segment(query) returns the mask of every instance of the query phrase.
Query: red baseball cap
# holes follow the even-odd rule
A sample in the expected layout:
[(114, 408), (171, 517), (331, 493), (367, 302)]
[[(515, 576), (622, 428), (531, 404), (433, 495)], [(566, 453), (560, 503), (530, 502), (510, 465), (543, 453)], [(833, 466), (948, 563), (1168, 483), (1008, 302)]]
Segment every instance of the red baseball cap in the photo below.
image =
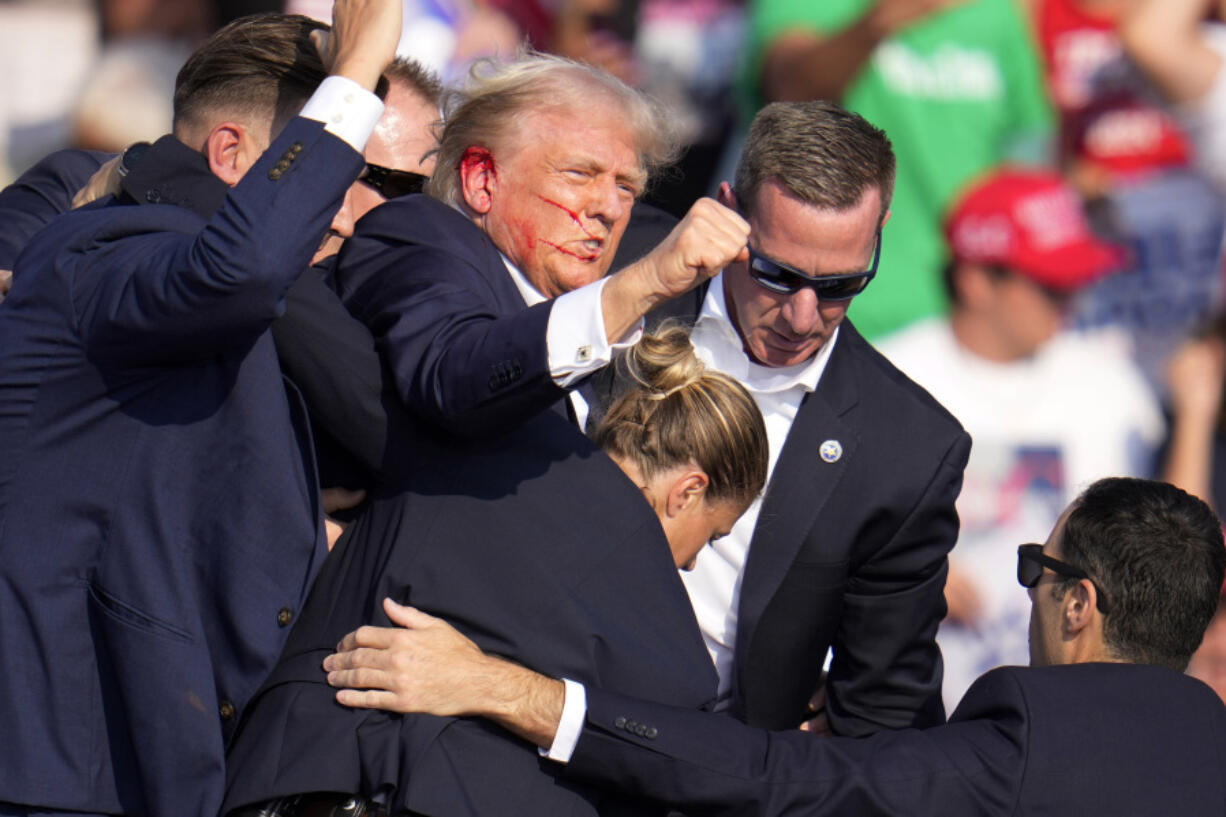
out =
[(992, 172), (969, 187), (955, 203), (946, 226), (946, 236), (954, 262), (1002, 267), (1020, 273), (1046, 287), (1059, 291), (1073, 291), (1122, 266), (1126, 257), (1122, 249), (1101, 241), (1089, 230), (1079, 197), (1057, 174), (1045, 170), (1004, 167)]

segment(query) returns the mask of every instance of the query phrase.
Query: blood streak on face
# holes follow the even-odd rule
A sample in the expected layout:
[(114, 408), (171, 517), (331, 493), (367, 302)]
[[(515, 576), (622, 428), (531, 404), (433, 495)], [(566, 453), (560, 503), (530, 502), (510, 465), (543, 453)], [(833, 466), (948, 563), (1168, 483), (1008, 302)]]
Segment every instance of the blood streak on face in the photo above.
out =
[[(634, 136), (621, 110), (582, 111), (555, 109), (527, 114), (517, 135), (506, 138), (494, 148), (498, 154), (497, 174), (490, 187), (490, 205), (481, 224), (499, 250), (518, 268), (535, 289), (546, 297), (554, 297), (600, 279), (608, 270), (645, 177)], [(460, 170), (486, 168), (481, 162), (494, 160), (470, 150)]]

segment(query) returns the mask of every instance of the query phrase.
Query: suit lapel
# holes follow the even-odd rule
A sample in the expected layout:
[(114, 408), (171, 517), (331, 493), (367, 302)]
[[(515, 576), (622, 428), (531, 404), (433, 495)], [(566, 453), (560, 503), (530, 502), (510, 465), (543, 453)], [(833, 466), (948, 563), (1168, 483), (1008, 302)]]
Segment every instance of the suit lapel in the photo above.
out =
[[(860, 339), (846, 322), (817, 389), (802, 401), (773, 472), (754, 531), (742, 579), (735, 650), (736, 675), (744, 676), (744, 664), (760, 618), (795, 560), (807, 535), (856, 453), (860, 434), (851, 411), (860, 398), (850, 348)], [(835, 440), (842, 446), (841, 454), (835, 462), (826, 462), (818, 452), (824, 441)]]

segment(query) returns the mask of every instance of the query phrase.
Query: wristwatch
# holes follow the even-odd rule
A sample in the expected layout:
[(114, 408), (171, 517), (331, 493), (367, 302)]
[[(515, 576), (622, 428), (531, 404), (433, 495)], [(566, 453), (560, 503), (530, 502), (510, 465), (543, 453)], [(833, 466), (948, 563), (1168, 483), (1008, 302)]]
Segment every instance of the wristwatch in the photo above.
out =
[(140, 158), (151, 145), (149, 142), (143, 141), (134, 143), (125, 149), (122, 154), (117, 169), (117, 173), (121, 179), (127, 176), (132, 166), (139, 161)]

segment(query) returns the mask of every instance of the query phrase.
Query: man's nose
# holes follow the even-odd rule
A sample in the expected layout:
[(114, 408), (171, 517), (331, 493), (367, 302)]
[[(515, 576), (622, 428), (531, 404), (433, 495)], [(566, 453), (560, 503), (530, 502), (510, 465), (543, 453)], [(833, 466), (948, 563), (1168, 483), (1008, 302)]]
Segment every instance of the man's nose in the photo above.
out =
[(633, 199), (627, 195), (616, 179), (606, 179), (592, 185), (591, 197), (586, 208), (586, 215), (602, 222), (607, 226), (623, 218), (633, 204)]
[(804, 336), (809, 334), (820, 327), (822, 320), (819, 309), (820, 303), (816, 294), (812, 288), (805, 286), (789, 296), (782, 309), (782, 313), (791, 331), (798, 336)]
[(353, 235), (354, 223), (354, 206), (352, 200), (352, 188), (346, 192), (341, 206), (333, 218), (330, 227), (332, 233), (346, 239)]

